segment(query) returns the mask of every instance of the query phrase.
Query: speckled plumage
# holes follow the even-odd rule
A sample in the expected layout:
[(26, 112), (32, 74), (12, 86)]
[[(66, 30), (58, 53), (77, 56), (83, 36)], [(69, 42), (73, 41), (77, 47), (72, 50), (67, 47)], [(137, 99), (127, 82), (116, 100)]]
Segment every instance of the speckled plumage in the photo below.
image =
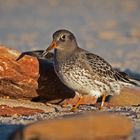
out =
[[(53, 58), (55, 59), (54, 64), (55, 70), (58, 76), (64, 84), (76, 91), (83, 94), (89, 94), (98, 97), (105, 93), (110, 95), (119, 94), (121, 88), (125, 85), (129, 85), (129, 81), (126, 81), (126, 83), (123, 83), (124, 78), (117, 74), (119, 73), (115, 71), (112, 68), (105, 60), (98, 56), (94, 54), (92, 54), (82, 49), (73, 51), (73, 55), (63, 60), (57, 60), (57, 57)], [(121, 80), (122, 77), (122, 82)]]
[[(70, 88), (82, 94), (87, 95), (85, 94), (94, 96), (99, 97), (104, 94), (108, 95), (112, 95), (119, 94), (122, 87), (126, 86), (137, 85), (135, 82), (131, 81), (127, 75), (123, 73), (120, 73), (113, 69), (111, 65), (102, 58), (95, 54), (89, 52), (83, 49), (78, 47), (75, 37), (72, 33), (66, 30), (59, 30), (53, 34), (53, 42), (55, 42), (54, 61), (54, 67), (57, 74), (61, 81)], [(50, 50), (50, 46), (48, 50), (46, 51)]]

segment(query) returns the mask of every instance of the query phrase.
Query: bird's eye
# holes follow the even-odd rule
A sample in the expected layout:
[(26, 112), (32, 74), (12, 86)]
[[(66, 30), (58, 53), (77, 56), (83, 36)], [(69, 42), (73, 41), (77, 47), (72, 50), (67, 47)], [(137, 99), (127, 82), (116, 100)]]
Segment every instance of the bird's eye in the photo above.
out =
[(63, 41), (65, 41), (66, 36), (64, 35), (62, 35), (60, 39)]

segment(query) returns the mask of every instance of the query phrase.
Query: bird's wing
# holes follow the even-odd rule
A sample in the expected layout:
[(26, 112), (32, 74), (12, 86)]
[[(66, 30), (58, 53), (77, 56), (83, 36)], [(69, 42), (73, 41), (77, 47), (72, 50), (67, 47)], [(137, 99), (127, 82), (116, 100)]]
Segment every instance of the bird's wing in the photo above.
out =
[(115, 74), (113, 69), (111, 65), (102, 58), (97, 55), (87, 52), (86, 54), (85, 52), (85, 58), (87, 61), (88, 63), (86, 64), (90, 66), (88, 67), (92, 69), (91, 70), (94, 74), (99, 76), (102, 77), (107, 77), (114, 78), (114, 74)]
[(85, 59), (86, 59), (88, 63), (86, 63), (87, 66), (88, 64), (91, 72), (92, 70), (92, 72), (95, 76), (96, 77), (100, 77), (102, 79), (107, 78), (112, 79), (118, 81), (124, 82), (125, 83), (129, 83), (133, 85), (136, 85), (137, 87), (137, 84), (131, 80), (130, 80), (129, 76), (125, 73), (119, 72), (117, 70), (113, 69), (111, 65), (102, 58), (99, 56), (98, 55), (87, 52), (85, 54)]

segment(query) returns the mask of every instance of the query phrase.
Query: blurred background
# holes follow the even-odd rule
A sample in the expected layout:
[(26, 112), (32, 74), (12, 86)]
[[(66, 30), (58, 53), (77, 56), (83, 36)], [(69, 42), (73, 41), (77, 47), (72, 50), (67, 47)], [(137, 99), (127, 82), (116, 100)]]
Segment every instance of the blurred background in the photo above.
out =
[(52, 35), (56, 30), (64, 28), (70, 30), (76, 35), (79, 46), (99, 55), (103, 57), (108, 61), (115, 67), (128, 68), (138, 72), (140, 72), (140, 0), (69, 0), (71, 1), (65, 0), (0, 0), (0, 44), (5, 44), (12, 48), (16, 49), (20, 51), (26, 51), (40, 49), (45, 49), (50, 43), (52, 39)]

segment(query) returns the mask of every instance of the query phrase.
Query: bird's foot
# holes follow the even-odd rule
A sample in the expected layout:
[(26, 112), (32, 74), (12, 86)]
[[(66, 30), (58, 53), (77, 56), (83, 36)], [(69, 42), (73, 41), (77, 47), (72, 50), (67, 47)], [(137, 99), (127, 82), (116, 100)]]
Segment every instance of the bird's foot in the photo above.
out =
[(74, 111), (78, 108), (74, 106), (75, 107), (71, 107), (73, 108), (69, 111), (74, 112), (76, 112)]
[(105, 108), (103, 106), (100, 106), (99, 110), (101, 111)]
[(78, 107), (79, 106), (81, 102), (83, 97), (81, 96), (76, 104), (70, 111), (74, 112)]

